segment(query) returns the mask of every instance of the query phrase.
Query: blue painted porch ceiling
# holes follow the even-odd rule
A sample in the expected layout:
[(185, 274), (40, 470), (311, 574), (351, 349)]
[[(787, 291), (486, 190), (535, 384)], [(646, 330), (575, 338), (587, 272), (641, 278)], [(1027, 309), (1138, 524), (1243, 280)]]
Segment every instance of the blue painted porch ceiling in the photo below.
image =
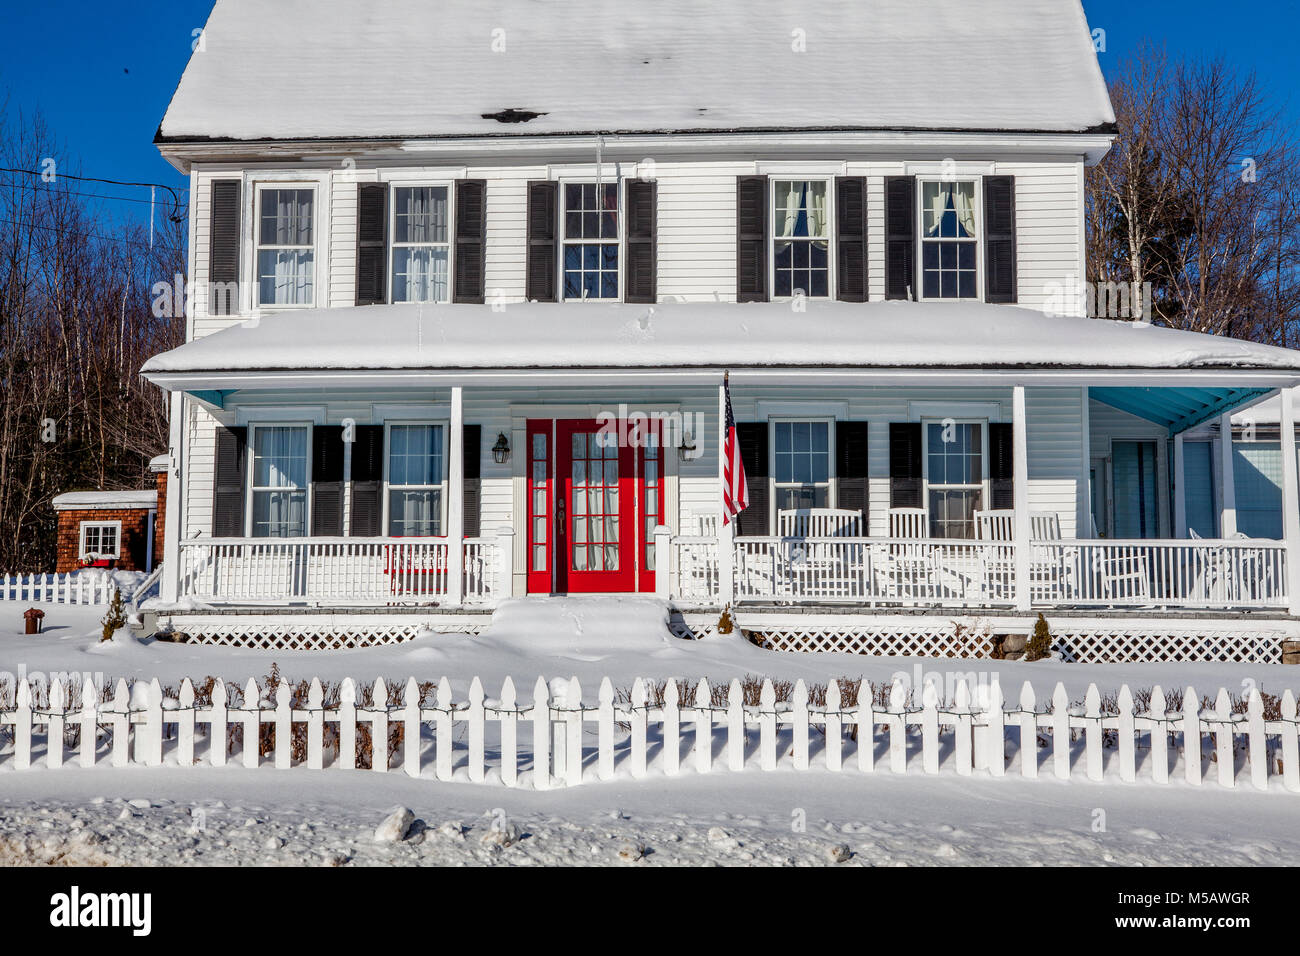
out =
[(1274, 391), (1266, 388), (1201, 388), (1179, 387), (1147, 388), (1141, 387), (1092, 387), (1089, 391), (1090, 397), (1109, 406), (1167, 428), (1172, 436), (1238, 408)]

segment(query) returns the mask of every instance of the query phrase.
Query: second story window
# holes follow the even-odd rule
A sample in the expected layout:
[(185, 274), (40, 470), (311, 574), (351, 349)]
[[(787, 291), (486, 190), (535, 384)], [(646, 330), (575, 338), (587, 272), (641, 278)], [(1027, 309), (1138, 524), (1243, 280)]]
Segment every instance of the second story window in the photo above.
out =
[(922, 299), (978, 299), (977, 251), (979, 236), (976, 203), (976, 183), (972, 181), (938, 182), (921, 182), (921, 279)]
[(797, 181), (775, 180), (772, 186), (773, 200), (772, 235), (773, 295), (779, 298), (794, 296), (797, 292), (809, 297), (823, 298), (829, 296), (829, 227), (827, 217), (827, 181)]
[(571, 184), (563, 186), (563, 299), (619, 299), (619, 249), (618, 186), (612, 183)]
[(314, 190), (310, 188), (263, 188), (258, 191), (257, 251), (256, 258), (258, 294), (256, 303), (260, 306), (310, 306), (314, 304), (314, 278), (315, 270), (314, 247)]
[(392, 302), (425, 302), (444, 303), (450, 301), (449, 261), (450, 253), (448, 188), (443, 186), (394, 187), (391, 260), (392, 276)]

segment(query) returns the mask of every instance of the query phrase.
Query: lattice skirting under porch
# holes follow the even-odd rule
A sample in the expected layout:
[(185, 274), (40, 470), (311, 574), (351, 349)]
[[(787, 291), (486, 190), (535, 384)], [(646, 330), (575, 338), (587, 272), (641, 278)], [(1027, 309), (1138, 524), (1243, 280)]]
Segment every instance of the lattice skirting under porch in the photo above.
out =
[[(1300, 622), (1178, 619), (1097, 619), (1049, 618), (1054, 647), (1066, 662), (1089, 663), (1223, 662), (1281, 663), (1283, 641), (1300, 639)], [(1028, 633), (1034, 622), (1024, 618), (981, 618), (951, 619), (911, 616), (866, 620), (845, 615), (764, 620), (762, 615), (742, 615), (741, 627), (754, 643), (774, 651), (837, 652), (879, 656), (914, 656), (938, 658), (988, 658), (993, 651), (995, 635)]]
[(430, 630), (436, 633), (478, 633), (486, 626), (488, 618), (443, 620), (411, 617), (395, 619), (378, 615), (344, 618), (309, 619), (264, 617), (179, 615), (165, 622), (178, 639), (187, 643), (248, 649), (312, 651), (346, 650), (398, 644), (411, 640), (422, 631)]

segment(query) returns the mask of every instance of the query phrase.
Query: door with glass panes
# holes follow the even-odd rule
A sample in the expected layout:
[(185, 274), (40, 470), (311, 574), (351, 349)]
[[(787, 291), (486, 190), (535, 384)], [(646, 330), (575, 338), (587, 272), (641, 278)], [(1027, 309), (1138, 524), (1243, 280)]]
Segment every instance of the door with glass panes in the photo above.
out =
[(528, 456), (528, 593), (646, 592), (654, 590), (653, 528), (662, 521), (662, 463), (657, 432), (627, 440), (627, 436), (608, 433), (592, 420), (529, 420), (527, 430)]

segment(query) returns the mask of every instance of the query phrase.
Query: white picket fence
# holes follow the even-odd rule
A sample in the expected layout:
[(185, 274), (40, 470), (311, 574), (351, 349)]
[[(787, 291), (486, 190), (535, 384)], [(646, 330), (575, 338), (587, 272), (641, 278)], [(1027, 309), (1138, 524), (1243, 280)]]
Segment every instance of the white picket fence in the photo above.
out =
[(28, 603), (50, 603), (84, 605), (108, 605), (116, 586), (108, 574), (65, 573), (57, 574), (4, 575), (0, 582), (0, 601), (8, 601)]
[[(1228, 691), (1220, 689), (1213, 707), (1204, 709), (1193, 687), (1186, 688), (1180, 708), (1169, 708), (1161, 688), (1153, 689), (1148, 710), (1139, 712), (1126, 685), (1118, 695), (1114, 714), (1103, 713), (1100, 692), (1090, 685), (1083, 707), (1072, 706), (1064, 687), (1058, 684), (1047, 708), (1041, 710), (1027, 681), (1015, 707), (1007, 708), (996, 680), (972, 690), (960, 679), (948, 701), (928, 682), (916, 707), (900, 680), (891, 687), (887, 705), (878, 707), (867, 686), (855, 706), (843, 707), (839, 683), (830, 682), (823, 706), (813, 706), (802, 680), (780, 705), (771, 680), (763, 682), (757, 706), (745, 704), (741, 682), (733, 680), (719, 699), (705, 679), (682, 702), (676, 682), (667, 681), (661, 704), (651, 702), (647, 682), (637, 679), (627, 700), (619, 701), (609, 679), (602, 680), (595, 705), (584, 702), (579, 680), (571, 678), (556, 696), (539, 677), (530, 698), (520, 699), (508, 678), (497, 699), (489, 699), (475, 677), (464, 701), (454, 702), (449, 680), (438, 681), (430, 707), (413, 677), (395, 705), (383, 680), (376, 680), (367, 706), (351, 679), (342, 682), (335, 702), (327, 703), (319, 679), (296, 707), (288, 683), (280, 683), (272, 700), (263, 700), (250, 679), (237, 706), (223, 683), (213, 685), (210, 702), (199, 706), (191, 681), (183, 681), (176, 699), (165, 699), (159, 682), (117, 682), (112, 701), (105, 704), (89, 679), (81, 688), (79, 705), (62, 681), (53, 682), (46, 693), (22, 680), (0, 714), (0, 768), (60, 767), (72, 745), (83, 768), (105, 757), (111, 765), (224, 766), (233, 753), (231, 728), (243, 728), (239, 762), (248, 769), (262, 766), (263, 727), (274, 727), (268, 766), (353, 769), (358, 766), (358, 728), (367, 727), (370, 740), (395, 744), (387, 758), (373, 761), (373, 770), (545, 789), (611, 779), (624, 771), (633, 778), (694, 771), (762, 769), (890, 771), (1035, 778), (1048, 771), (1057, 778), (1168, 784), (1176, 778), (1198, 787), (1208, 775), (1222, 787), (1235, 788), (1240, 776), (1262, 791), (1278, 776), (1285, 791), (1300, 792), (1300, 726), (1294, 694), (1285, 692), (1276, 719), (1266, 719), (1261, 694), (1250, 692), (1246, 714), (1233, 714)], [(530, 746), (522, 747), (520, 727), (528, 733)]]

